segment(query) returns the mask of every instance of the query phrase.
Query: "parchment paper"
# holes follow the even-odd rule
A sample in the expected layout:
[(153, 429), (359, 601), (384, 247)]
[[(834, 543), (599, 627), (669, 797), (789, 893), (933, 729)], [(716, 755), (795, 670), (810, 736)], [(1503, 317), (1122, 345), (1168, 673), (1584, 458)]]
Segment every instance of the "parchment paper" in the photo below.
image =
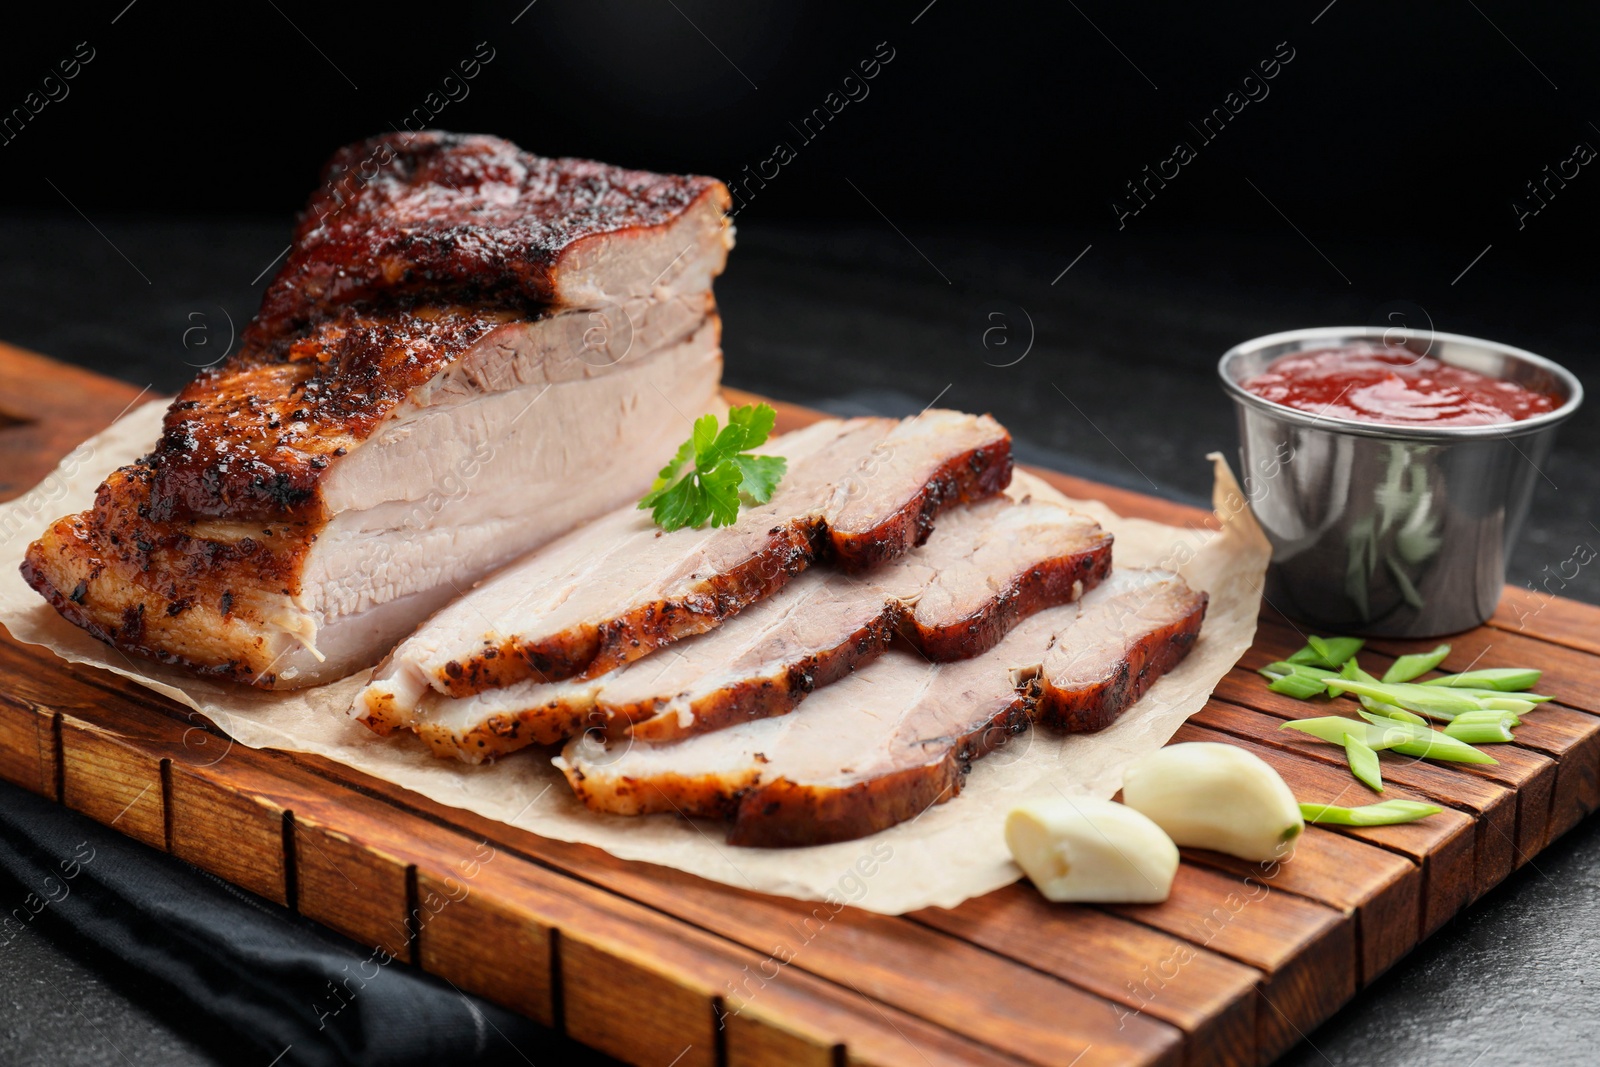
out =
[[(432, 757), (413, 737), (380, 738), (343, 715), (366, 673), (308, 690), (273, 693), (193, 678), (180, 670), (130, 658), (65, 622), (23, 582), (17, 570), (28, 542), (56, 517), (90, 507), (98, 485), (111, 470), (147, 451), (157, 438), (165, 402), (151, 402), (74, 451), (39, 487), (0, 508), (0, 620), (19, 641), (42, 645), (68, 660), (111, 670), (204, 713), (240, 745), (320, 754), (432, 798), (551, 838), (589, 843), (620, 857), (675, 867), (712, 880), (802, 899), (849, 903), (892, 915), (931, 905), (950, 907), (1019, 878), (1001, 837), (1008, 809), (1023, 799), (1060, 793), (1108, 798), (1119, 789), (1124, 766), (1165, 743), (1187, 717), (1201, 708), (1214, 686), (1252, 642), (1269, 548), (1223, 458), (1213, 454), (1215, 503), (1222, 533), (1119, 517), (1099, 501), (1069, 501), (1114, 533), (1116, 566), (1166, 566), (1212, 597), (1203, 632), (1189, 657), (1111, 727), (1095, 735), (1064, 737), (1033, 729), (976, 764), (961, 794), (910, 821), (867, 839), (804, 849), (762, 850), (725, 845), (719, 824), (664, 815), (636, 818), (595, 814), (579, 805), (544, 751), (527, 751), (478, 768)], [(1065, 499), (1051, 487), (1020, 472), (1017, 486), (1044, 498)]]

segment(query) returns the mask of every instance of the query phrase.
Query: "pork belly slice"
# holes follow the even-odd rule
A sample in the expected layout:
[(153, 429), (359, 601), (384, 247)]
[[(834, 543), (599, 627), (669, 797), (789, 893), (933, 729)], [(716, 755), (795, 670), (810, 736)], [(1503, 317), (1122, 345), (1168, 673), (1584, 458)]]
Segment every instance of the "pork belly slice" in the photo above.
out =
[(1188, 655), (1198, 636), (1208, 603), (1207, 593), (1192, 591), (1180, 576), (1165, 570), (1120, 569), (1081, 601), (1077, 617), (1057, 632), (1030, 687), (1038, 722), (1069, 732), (1091, 732), (1105, 728), (1147, 691), (1154, 681)]
[(861, 570), (881, 564), (926, 541), (937, 516), (949, 506), (996, 494), (1009, 484), (1012, 466), (1009, 435), (992, 419), (932, 408), (901, 422), (839, 487), (828, 516), (835, 558), (846, 570)]
[(992, 650), (969, 660), (932, 665), (913, 652), (896, 649), (813, 695), (793, 714), (750, 721), (671, 744), (606, 744), (593, 733), (573, 738), (556, 761), (579, 798), (592, 810), (629, 815), (670, 812), (729, 820), (728, 839), (732, 844), (770, 847), (820, 844), (865, 836), (911, 818), (958, 793), (970, 763), (1028, 727), (1028, 702), (1012, 683), (1011, 668), (1018, 663), (1037, 663), (1058, 619), (1048, 611), (1022, 622)]
[(422, 131), (387, 134), (341, 148), (329, 161), (297, 227), (289, 256), (267, 291), (250, 336), (279, 337), (335, 308), (357, 302), (421, 296), (431, 299), (491, 301), (503, 307), (604, 307), (661, 291), (701, 292), (722, 269), (733, 238), (728, 189), (714, 178), (650, 173), (579, 159), (538, 157), (496, 137)]
[(112, 474), (87, 512), (61, 519), (28, 549), (23, 575), (68, 620), (125, 651), (269, 688), (318, 684), (372, 664), (426, 616), (495, 567), (638, 495), (683, 434), (683, 414), (714, 409), (720, 372), (719, 324), (706, 293), (612, 309), (621, 334), (600, 337), (588, 312), (554, 314), (531, 320), (493, 310), (427, 307), (392, 313), (349, 312), (322, 324), (286, 348), (240, 352), (183, 389), (167, 415), (163, 439), (149, 456)]
[(898, 631), (929, 659), (944, 661), (969, 658), (991, 649), (1018, 621), (1047, 607), (1068, 601), (1099, 584), (1112, 569), (1112, 535), (1089, 518), (1058, 504), (1029, 501), (1018, 504), (1002, 497), (949, 512), (941, 520), (937, 533), (923, 548), (905, 557), (905, 564), (923, 570), (918, 593), (898, 616)]
[[(885, 546), (872, 550), (888, 559), (902, 554), (927, 535), (933, 514), (942, 509), (999, 492), (1010, 480), (1009, 434), (989, 417), (930, 411), (918, 416), (941, 429), (934, 434), (885, 419), (828, 420), (772, 440), (765, 450), (788, 458), (788, 472), (768, 503), (742, 511), (734, 526), (662, 532), (642, 513), (627, 507), (504, 570), (434, 617), (398, 647), (355, 701), (354, 715), (381, 732), (407, 723), (429, 689), (457, 698), (527, 680), (554, 681), (580, 674), (595, 677), (675, 641), (713, 629), (725, 619), (773, 593), (820, 556), (838, 556), (841, 551), (831, 533), (831, 519), (848, 506), (860, 540), (876, 536)], [(873, 477), (868, 465), (880, 462), (885, 441), (926, 476), (924, 482)], [(877, 535), (862, 499), (846, 490), (861, 485), (877, 504)], [(907, 512), (926, 517), (907, 524)]]
[(819, 569), (803, 573), (777, 594), (757, 604), (726, 625), (592, 679), (575, 678), (549, 683), (527, 681), (457, 699), (429, 691), (410, 724), (436, 755), (476, 763), (533, 744), (555, 744), (587, 729), (601, 735), (632, 735), (639, 740), (668, 740), (790, 710), (815, 688), (829, 684), (889, 647), (897, 608), (880, 586), (866, 587), (844, 575)]
[(607, 675), (595, 698), (593, 722), (610, 739), (627, 738), (647, 742), (669, 741), (791, 711), (814, 690), (831, 684), (889, 648), (899, 604), (896, 594), (915, 595), (904, 572), (869, 582), (854, 581), (844, 574), (819, 570), (802, 575), (789, 587), (718, 629)]
[(833, 682), (885, 650), (896, 630), (949, 660), (988, 651), (1019, 620), (1050, 605), (1065, 603), (1099, 582), (1110, 567), (1112, 537), (1090, 519), (1055, 504), (1000, 498), (949, 511), (926, 544), (884, 567), (856, 576), (815, 568), (718, 629), (683, 641), (592, 680), (526, 681), (457, 699), (430, 691), (408, 723), (438, 755), (477, 762), (535, 743), (552, 744), (588, 728), (609, 738), (661, 743), (792, 710), (812, 691)]

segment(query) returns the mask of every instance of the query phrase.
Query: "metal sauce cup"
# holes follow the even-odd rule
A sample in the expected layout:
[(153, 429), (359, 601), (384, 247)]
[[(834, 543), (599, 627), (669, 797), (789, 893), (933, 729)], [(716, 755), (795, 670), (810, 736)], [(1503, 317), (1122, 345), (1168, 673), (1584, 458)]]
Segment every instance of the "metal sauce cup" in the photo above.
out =
[[(1217, 367), (1224, 387), (1237, 405), (1244, 490), (1274, 549), (1265, 594), (1271, 607), (1327, 632), (1425, 638), (1470, 629), (1493, 615), (1505, 582), (1505, 562), (1515, 542), (1558, 426), (1582, 404), (1583, 388), (1574, 375), (1545, 358), (1508, 346), (1461, 335), (1368, 327), (1329, 327), (1291, 331), (1258, 338), (1227, 351)], [(1241, 385), (1285, 353), (1362, 343), (1397, 345), (1491, 377), (1509, 380), (1556, 398), (1557, 410), (1518, 422), (1468, 427), (1391, 426), (1323, 416), (1279, 405), (1247, 391)]]

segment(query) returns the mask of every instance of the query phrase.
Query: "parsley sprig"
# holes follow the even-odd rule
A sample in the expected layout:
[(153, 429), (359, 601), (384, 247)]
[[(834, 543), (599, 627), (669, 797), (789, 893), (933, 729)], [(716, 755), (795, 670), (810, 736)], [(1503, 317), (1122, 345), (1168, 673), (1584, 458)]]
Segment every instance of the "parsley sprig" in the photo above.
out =
[[(766, 441), (775, 423), (775, 410), (768, 404), (735, 406), (728, 412), (728, 424), (719, 431), (717, 418), (709, 413), (694, 422), (691, 438), (683, 443), (671, 461), (661, 469), (650, 491), (639, 502), (638, 509), (651, 511), (654, 521), (666, 531), (703, 526), (708, 519), (713, 527), (734, 524), (742, 503), (766, 503), (786, 470), (785, 458), (748, 453)], [(692, 459), (693, 468), (685, 470)]]

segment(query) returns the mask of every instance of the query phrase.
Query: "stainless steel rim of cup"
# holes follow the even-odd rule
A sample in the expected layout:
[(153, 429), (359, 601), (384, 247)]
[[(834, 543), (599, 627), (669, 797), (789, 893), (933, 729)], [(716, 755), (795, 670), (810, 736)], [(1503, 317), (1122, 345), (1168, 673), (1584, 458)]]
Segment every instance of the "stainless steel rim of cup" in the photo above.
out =
[[(1313, 327), (1262, 336), (1235, 346), (1220, 358), (1217, 369), (1224, 389), (1237, 401), (1283, 421), (1321, 429), (1396, 440), (1441, 442), (1474, 438), (1504, 438), (1521, 436), (1556, 426), (1571, 416), (1583, 404), (1584, 390), (1576, 376), (1556, 362), (1512, 346), (1460, 334), (1392, 328), (1352, 327)], [(1381, 424), (1313, 414), (1272, 402), (1245, 389), (1234, 367), (1266, 350), (1282, 348), (1284, 352), (1359, 341), (1389, 342), (1394, 341), (1436, 341), (1484, 352), (1543, 372), (1559, 383), (1566, 400), (1553, 411), (1518, 422), (1475, 426), (1436, 427)]]

